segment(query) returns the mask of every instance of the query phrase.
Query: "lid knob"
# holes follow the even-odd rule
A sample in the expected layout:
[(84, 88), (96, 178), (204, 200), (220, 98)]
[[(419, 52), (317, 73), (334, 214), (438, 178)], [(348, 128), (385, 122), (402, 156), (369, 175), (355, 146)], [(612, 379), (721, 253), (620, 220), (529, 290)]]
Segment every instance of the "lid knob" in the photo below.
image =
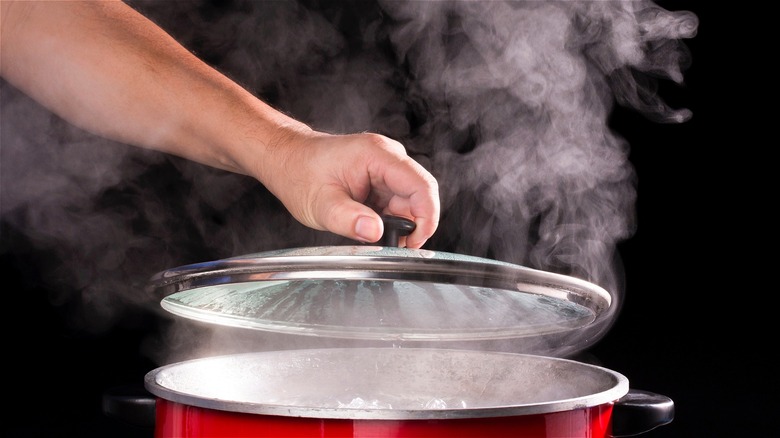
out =
[(388, 215), (381, 215), (384, 225), (384, 233), (381, 240), (382, 246), (393, 247), (399, 247), (399, 238), (402, 236), (406, 236), (412, 233), (416, 227), (415, 222), (403, 217)]

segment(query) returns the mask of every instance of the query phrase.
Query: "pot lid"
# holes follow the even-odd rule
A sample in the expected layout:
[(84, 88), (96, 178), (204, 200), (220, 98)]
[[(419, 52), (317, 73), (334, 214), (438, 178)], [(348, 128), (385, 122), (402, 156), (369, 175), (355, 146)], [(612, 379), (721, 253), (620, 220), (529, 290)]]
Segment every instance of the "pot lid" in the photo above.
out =
[[(165, 270), (152, 277), (149, 287), (153, 293), (163, 296), (161, 306), (171, 313), (207, 323), (292, 334), (371, 340), (414, 341), (473, 341), (547, 335), (581, 329), (597, 321), (612, 304), (609, 293), (595, 284), (576, 278), (495, 260), (446, 252), (373, 245), (346, 245), (297, 248), (256, 253)], [(398, 228), (391, 224), (392, 230), (387, 233), (397, 240)]]

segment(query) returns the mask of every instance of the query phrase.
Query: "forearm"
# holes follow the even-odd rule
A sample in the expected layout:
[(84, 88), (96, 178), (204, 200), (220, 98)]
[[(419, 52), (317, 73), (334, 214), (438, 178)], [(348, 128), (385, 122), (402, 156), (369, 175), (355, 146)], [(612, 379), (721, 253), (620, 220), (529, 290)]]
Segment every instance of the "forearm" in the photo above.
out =
[(258, 163), (265, 148), (287, 129), (307, 131), (306, 126), (270, 108), (241, 87), (198, 59), (157, 26), (122, 2), (70, 1), (10, 2), (3, 0), (2, 5), (2, 45), (0, 71), (7, 80), (68, 121), (87, 130), (114, 140), (170, 153), (212, 166), (257, 177)]

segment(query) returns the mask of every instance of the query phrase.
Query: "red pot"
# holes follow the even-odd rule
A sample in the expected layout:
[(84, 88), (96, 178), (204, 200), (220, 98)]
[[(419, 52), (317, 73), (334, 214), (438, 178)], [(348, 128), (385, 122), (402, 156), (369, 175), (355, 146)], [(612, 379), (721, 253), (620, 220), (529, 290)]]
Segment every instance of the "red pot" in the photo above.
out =
[(251, 414), (214, 410), (163, 400), (157, 402), (156, 437), (284, 437), (404, 437), (408, 438), (459, 437), (610, 437), (610, 418), (612, 414), (612, 404), (606, 404), (588, 408), (553, 413), (500, 417), (429, 420), (361, 420), (309, 418)]
[[(331, 348), (327, 349), (276, 351), (211, 357), (167, 365), (147, 373), (145, 387), (156, 396), (155, 437), (427, 437), (437, 436), (458, 437), (512, 436), (533, 437), (605, 437), (637, 434), (671, 421), (674, 406), (670, 399), (649, 393), (629, 392), (628, 380), (621, 374), (604, 368), (571, 360), (522, 354), (443, 349), (401, 348)], [(618, 419), (619, 412), (630, 415), (630, 419)]]

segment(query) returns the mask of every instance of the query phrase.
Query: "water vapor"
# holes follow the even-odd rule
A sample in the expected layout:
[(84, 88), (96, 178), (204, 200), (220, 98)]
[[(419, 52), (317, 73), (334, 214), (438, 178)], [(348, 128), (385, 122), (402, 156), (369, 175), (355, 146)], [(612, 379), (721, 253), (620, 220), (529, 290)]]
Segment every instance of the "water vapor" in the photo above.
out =
[[(695, 37), (699, 19), (689, 11), (668, 11), (650, 1), (495, 1), (259, 2), (238, 0), (224, 3), (207, 1), (128, 1), (164, 28), (186, 47), (269, 103), (318, 129), (333, 132), (377, 131), (397, 139), (439, 179), (443, 211), (441, 228), (425, 248), (496, 259), (583, 278), (606, 288), (614, 297), (612, 313), (604, 322), (566, 339), (545, 340), (544, 354), (568, 355), (592, 345), (608, 330), (623, 301), (622, 269), (615, 245), (635, 234), (636, 175), (628, 157), (630, 145), (607, 124), (615, 105), (628, 107), (659, 123), (682, 123), (693, 117), (689, 109), (669, 107), (658, 93), (659, 80), (682, 84), (692, 58), (683, 40)], [(51, 303), (71, 309), (75, 327), (98, 333), (122, 322), (128, 308), (157, 311), (158, 303), (142, 292), (144, 283), (155, 272), (179, 265), (280, 248), (345, 243), (340, 238), (306, 229), (295, 222), (258, 182), (172, 157), (107, 141), (69, 125), (2, 81), (1, 86), (0, 209), (3, 238), (20, 235), (41, 257), (41, 280), (51, 291)]]

